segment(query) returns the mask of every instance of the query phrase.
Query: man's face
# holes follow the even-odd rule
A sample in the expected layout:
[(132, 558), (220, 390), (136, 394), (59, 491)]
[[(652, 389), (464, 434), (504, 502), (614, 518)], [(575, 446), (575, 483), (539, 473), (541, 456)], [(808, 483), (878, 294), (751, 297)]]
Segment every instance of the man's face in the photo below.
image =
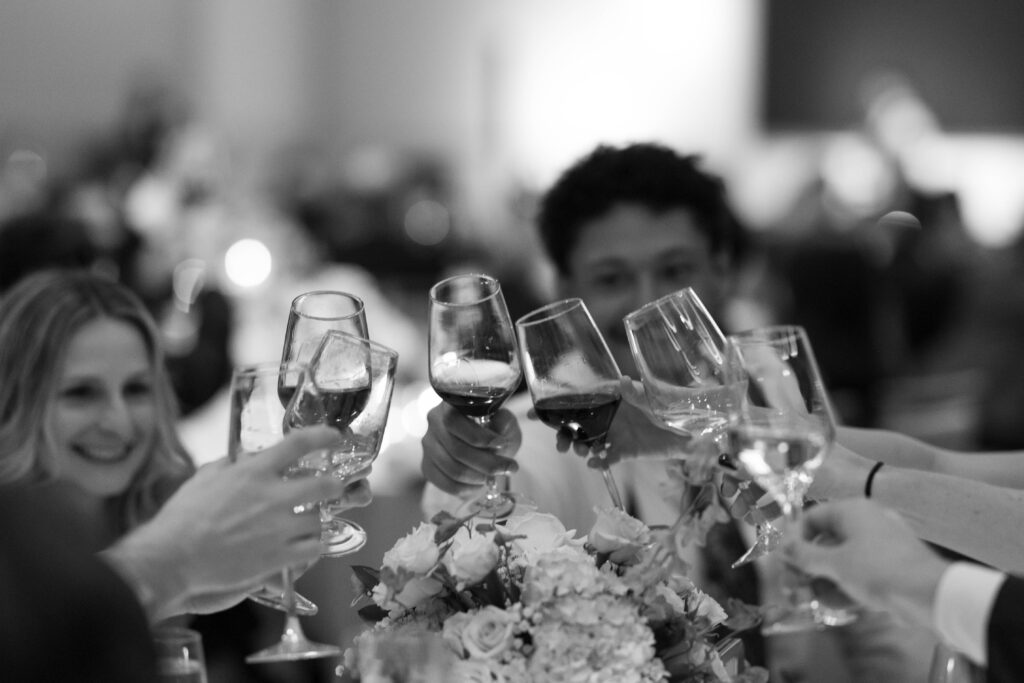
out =
[(708, 240), (698, 228), (690, 212), (682, 208), (657, 214), (637, 205), (623, 204), (584, 226), (569, 257), (569, 274), (559, 279), (560, 296), (583, 299), (623, 373), (637, 377), (622, 318), (644, 304), (685, 287), (692, 287), (713, 314), (719, 316), (728, 268), (723, 257), (713, 258)]

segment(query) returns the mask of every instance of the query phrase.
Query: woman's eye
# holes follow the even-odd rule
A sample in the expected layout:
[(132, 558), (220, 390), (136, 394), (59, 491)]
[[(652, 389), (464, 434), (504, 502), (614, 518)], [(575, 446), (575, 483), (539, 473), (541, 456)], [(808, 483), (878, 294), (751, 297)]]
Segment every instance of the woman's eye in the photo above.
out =
[(84, 400), (89, 399), (97, 395), (97, 390), (93, 387), (85, 385), (73, 385), (62, 389), (59, 397), (71, 400)]

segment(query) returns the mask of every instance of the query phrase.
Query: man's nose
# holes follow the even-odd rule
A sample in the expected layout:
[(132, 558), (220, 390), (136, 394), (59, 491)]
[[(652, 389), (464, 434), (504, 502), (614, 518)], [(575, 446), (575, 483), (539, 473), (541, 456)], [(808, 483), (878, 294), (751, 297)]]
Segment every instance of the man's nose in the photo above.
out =
[(635, 295), (635, 299), (632, 311), (660, 297), (663, 293), (659, 291), (658, 286), (653, 275), (646, 273), (642, 273), (637, 276), (634, 297)]

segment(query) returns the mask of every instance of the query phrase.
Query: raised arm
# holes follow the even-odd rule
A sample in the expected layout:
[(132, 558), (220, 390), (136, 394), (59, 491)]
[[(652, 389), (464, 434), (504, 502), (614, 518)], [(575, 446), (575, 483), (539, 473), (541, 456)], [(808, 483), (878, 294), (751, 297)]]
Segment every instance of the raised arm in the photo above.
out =
[(1024, 489), (1024, 451), (966, 452), (951, 450), (935, 446), (909, 436), (887, 430), (840, 427), (837, 433), (837, 442), (870, 459), (882, 461), (886, 464), (967, 478), (999, 486)]
[[(867, 477), (877, 461), (886, 463), (871, 477), (870, 498), (901, 513), (921, 538), (1011, 573), (1024, 573), (1024, 542), (1020, 541), (1019, 529), (1024, 527), (1024, 489), (1013, 488), (1014, 483), (1024, 484), (1024, 455), (958, 453), (933, 447), (915, 439), (892, 432), (841, 428), (837, 443), (817, 475), (809, 493), (812, 498), (824, 500), (865, 497)], [(1003, 483), (997, 485), (968, 476), (982, 474)], [(1004, 477), (994, 477), (1001, 468)], [(964, 472), (963, 476), (943, 471)], [(978, 465), (972, 468), (976, 456)]]
[(264, 453), (232, 463), (223, 460), (205, 465), (172, 496), (153, 519), (132, 531), (101, 554), (133, 587), (153, 621), (185, 613), (218, 611), (242, 600), (246, 592), (285, 567), (313, 563), (321, 551), (319, 518), (315, 510), (296, 515), (292, 509), (310, 501), (340, 498), (351, 507), (367, 505), (372, 497), (366, 480), (369, 468), (344, 479), (327, 476), (283, 479), (282, 474), (287, 466), (305, 454), (331, 445), (337, 438), (336, 432), (323, 426), (296, 431)]

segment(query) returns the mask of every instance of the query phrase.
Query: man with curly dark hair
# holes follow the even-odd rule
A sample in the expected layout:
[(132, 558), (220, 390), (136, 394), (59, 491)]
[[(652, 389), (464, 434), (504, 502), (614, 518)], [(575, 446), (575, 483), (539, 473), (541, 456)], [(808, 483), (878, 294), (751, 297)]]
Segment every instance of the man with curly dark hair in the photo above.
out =
[[(583, 299), (623, 373), (637, 377), (622, 318), (652, 300), (691, 286), (719, 321), (726, 324), (726, 305), (748, 243), (744, 229), (731, 208), (723, 180), (700, 167), (700, 159), (652, 142), (617, 147), (601, 145), (567, 169), (541, 198), (537, 222), (542, 244), (556, 271), (556, 297)], [(443, 403), (429, 412), (421, 466), (429, 483), (423, 505), (425, 513), (456, 508), (463, 498), (476, 496), (487, 474), (510, 472), (510, 488), (532, 500), (541, 511), (556, 515), (567, 528), (586, 532), (593, 524), (593, 508), (610, 504), (602, 479), (581, 457), (559, 452), (550, 428), (526, 417), (530, 398), (519, 395), (493, 418), (491, 430), (482, 429)], [(767, 648), (757, 636), (746, 639), (747, 657), (752, 663), (769, 665), (774, 680), (843, 683), (850, 681), (924, 681), (931, 644), (925, 643), (922, 676), (908, 673), (920, 663), (908, 660), (902, 647), (912, 636), (865, 620), (851, 629), (773, 638)], [(680, 514), (682, 488), (667, 475), (665, 460), (680, 452), (679, 436), (653, 426), (641, 410), (623, 401), (609, 430), (610, 452), (620, 460), (612, 467), (629, 512), (649, 525), (671, 525)], [(690, 548), (694, 580), (719, 599), (728, 595), (758, 603), (757, 578), (730, 569), (729, 564), (744, 550), (735, 523), (715, 525), (704, 548)], [(773, 578), (766, 576), (761, 583), (772, 585)]]

